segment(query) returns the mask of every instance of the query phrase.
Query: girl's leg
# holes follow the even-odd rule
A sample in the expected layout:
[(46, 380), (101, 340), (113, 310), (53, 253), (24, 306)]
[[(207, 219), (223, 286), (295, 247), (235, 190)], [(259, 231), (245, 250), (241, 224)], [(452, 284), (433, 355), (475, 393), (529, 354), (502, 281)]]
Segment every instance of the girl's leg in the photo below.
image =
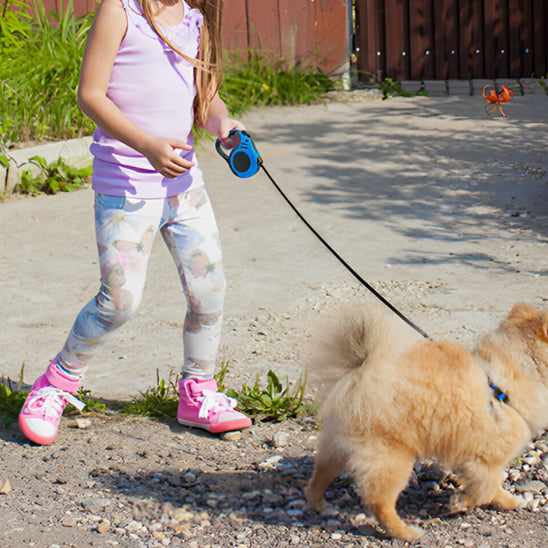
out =
[(83, 377), (89, 362), (105, 343), (111, 333), (127, 321), (140, 305), (145, 282), (147, 268), (153, 242), (161, 222), (162, 200), (142, 200), (96, 194), (95, 205), (95, 216), (96, 234), (101, 274), (101, 285), (98, 293), (79, 313), (63, 348), (55, 360), (60, 367), (68, 373), (77, 377)]
[(78, 401), (69, 395), (78, 390), (88, 363), (106, 341), (110, 333), (125, 322), (139, 305), (145, 280), (147, 266), (153, 241), (161, 218), (162, 201), (131, 200), (97, 194), (95, 200), (96, 232), (101, 271), (101, 284), (99, 292), (81, 311), (77, 317), (63, 349), (49, 365), (47, 371), (34, 384), (19, 416), (20, 427), (26, 436), (37, 443), (48, 444), (53, 442), (57, 434), (58, 424), (67, 400), (76, 405)]
[(176, 264), (187, 301), (187, 311), (183, 331), (184, 359), (180, 389), (180, 400), (177, 420), (183, 424), (204, 428), (212, 432), (220, 432), (248, 427), (252, 424), (249, 418), (233, 409), (235, 402), (223, 394), (218, 393), (214, 373), (222, 326), (225, 281), (217, 223), (205, 188), (199, 188), (169, 199), (167, 206), (168, 212), (164, 214), (167, 221), (162, 228), (162, 235)]

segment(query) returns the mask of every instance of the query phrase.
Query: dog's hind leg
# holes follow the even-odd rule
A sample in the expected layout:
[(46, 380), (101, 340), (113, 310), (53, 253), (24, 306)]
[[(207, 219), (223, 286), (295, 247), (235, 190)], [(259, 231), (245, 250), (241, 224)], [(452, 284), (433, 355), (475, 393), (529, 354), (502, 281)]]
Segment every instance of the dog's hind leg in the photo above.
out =
[(309, 508), (315, 511), (320, 511), (325, 504), (323, 497), (325, 491), (328, 485), (337, 477), (347, 470), (347, 463), (345, 457), (337, 450), (336, 437), (332, 438), (324, 431), (321, 436), (319, 448), (314, 468), (314, 472), (305, 489), (305, 495)]
[(405, 451), (389, 448), (383, 448), (374, 452), (370, 450), (366, 454), (353, 456), (359, 459), (355, 467), (356, 481), (363, 501), (389, 535), (407, 541), (417, 540), (423, 532), (419, 529), (407, 524), (397, 515), (396, 506), (399, 495), (406, 487), (412, 472), (415, 461), (415, 456)]
[(461, 468), (461, 482), (464, 492), (463, 505), (469, 508), (477, 506), (491, 505), (504, 510), (512, 510), (523, 504), (523, 498), (512, 495), (503, 489), (501, 480), (504, 476), (502, 469), (483, 462), (472, 461)]

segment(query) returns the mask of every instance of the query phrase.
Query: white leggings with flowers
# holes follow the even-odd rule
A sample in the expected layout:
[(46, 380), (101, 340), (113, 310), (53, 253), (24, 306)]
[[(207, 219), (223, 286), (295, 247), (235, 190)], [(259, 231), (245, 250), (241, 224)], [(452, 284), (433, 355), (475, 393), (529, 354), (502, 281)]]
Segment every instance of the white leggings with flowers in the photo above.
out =
[(213, 374), (221, 331), (225, 283), (217, 224), (206, 190), (202, 187), (170, 198), (149, 200), (118, 197), (95, 193), (95, 225), (101, 272), (101, 284), (99, 292), (79, 313), (63, 349), (55, 360), (68, 373), (81, 377), (85, 372), (87, 365), (106, 341), (109, 334), (124, 323), (137, 309), (141, 301), (149, 258), (155, 237), (160, 232), (175, 262), (187, 301), (187, 310), (183, 330), (184, 360), (182, 371), (187, 376), (204, 376)]

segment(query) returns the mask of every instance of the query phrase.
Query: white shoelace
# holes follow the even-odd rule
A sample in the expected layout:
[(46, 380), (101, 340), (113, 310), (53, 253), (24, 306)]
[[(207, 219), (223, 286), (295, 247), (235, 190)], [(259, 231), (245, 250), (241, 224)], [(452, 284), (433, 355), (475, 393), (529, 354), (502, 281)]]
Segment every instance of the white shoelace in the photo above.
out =
[(203, 396), (197, 399), (202, 402), (199, 412), (199, 418), (207, 418), (210, 411), (214, 410), (215, 407), (219, 406), (225, 409), (231, 410), (235, 408), (237, 404), (236, 399), (232, 398), (221, 392), (215, 392), (205, 389), (203, 391)]
[[(81, 411), (83, 410), (86, 404), (70, 393), (62, 390), (53, 386), (46, 386), (37, 391), (33, 397), (32, 402), (42, 399), (44, 400), (45, 416), (54, 416), (59, 415), (62, 413), (64, 406), (62, 406), (61, 399), (63, 399)], [(32, 409), (32, 404), (30, 406)]]

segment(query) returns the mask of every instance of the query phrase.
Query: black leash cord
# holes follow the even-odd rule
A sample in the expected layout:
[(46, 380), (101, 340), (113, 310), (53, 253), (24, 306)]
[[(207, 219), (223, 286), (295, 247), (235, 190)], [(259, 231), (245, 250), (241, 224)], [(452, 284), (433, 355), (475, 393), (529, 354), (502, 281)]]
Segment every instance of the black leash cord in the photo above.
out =
[(262, 162), (260, 166), (264, 171), (269, 179), (284, 199), (301, 220), (312, 232), (353, 276), (371, 292), (375, 296), (410, 326), (419, 333), (426, 339), (430, 338), (427, 333), (420, 328), (405, 316), (401, 312), (376, 290), (353, 269), (325, 240), (303, 216), (292, 203), (281, 189), (267, 170)]

